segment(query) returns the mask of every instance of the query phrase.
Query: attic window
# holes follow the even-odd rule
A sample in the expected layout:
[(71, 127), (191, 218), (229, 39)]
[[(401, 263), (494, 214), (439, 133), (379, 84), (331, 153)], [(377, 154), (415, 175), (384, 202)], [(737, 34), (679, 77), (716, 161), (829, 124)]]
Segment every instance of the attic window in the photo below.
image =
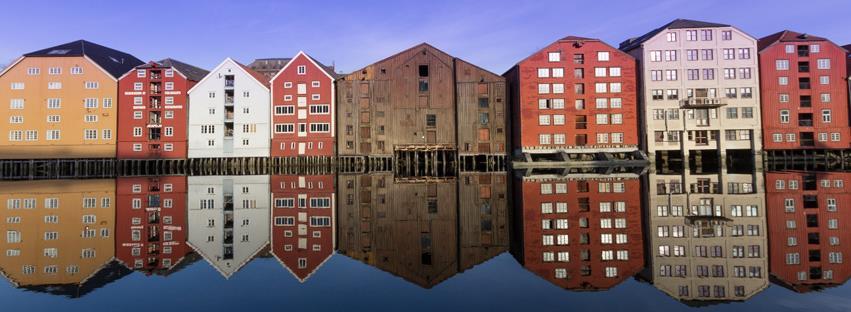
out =
[(429, 69), (428, 65), (419, 65), (418, 68), (419, 76), (422, 77), (428, 77), (429, 75)]
[(386, 70), (385, 68), (381, 68), (380, 71), (381, 74), (386, 74)]
[(49, 55), (62, 55), (66, 54), (71, 51), (68, 49), (54, 49), (56, 50), (52, 50), (47, 53)]

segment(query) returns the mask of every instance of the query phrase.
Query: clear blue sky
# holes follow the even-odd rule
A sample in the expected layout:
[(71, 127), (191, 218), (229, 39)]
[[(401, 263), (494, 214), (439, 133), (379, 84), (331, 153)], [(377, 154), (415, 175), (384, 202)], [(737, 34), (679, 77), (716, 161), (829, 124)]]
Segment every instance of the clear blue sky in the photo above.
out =
[(851, 44), (851, 1), (843, 0), (710, 1), (674, 0), (523, 1), (519, 0), (469, 1), (460, 0), (394, 1), (253, 1), (249, 0), (211, 1), (75, 1), (8, 1), (1, 6), (4, 12), (0, 20), (0, 63), (8, 63), (24, 53), (78, 39), (85, 39), (131, 53), (145, 61), (171, 57), (209, 69), (228, 56), (243, 62), (266, 57), (289, 57), (302, 50), (325, 63), (335, 63), (340, 70), (350, 72), (421, 42), (428, 42), (449, 53), (500, 74), (518, 61), (558, 38), (570, 35), (600, 38), (615, 46), (624, 39), (642, 34), (677, 17), (732, 24), (758, 38), (785, 29), (789, 29), (827, 37), (840, 44)]

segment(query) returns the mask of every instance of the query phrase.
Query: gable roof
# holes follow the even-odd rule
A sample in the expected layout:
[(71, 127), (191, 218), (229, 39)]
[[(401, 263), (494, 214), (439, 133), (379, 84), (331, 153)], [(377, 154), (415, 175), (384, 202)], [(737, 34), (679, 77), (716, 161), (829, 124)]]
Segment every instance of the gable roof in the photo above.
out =
[(597, 38), (590, 38), (571, 35), (559, 39), (553, 43), (548, 44), (543, 48), (534, 52), (530, 55), (522, 59), (509, 68), (503, 75), (505, 75), (516, 67), (518, 67), (520, 63), (522, 63), (531, 58), (553, 44), (561, 42), (599, 42), (608, 47), (612, 48), (616, 53), (620, 53), (625, 55), (632, 59), (633, 57), (623, 51), (621, 51), (605, 42)]
[(788, 30), (785, 30), (778, 32), (759, 39), (758, 42), (758, 48), (760, 51), (767, 47), (780, 42), (806, 42), (829, 41), (828, 39), (822, 37), (814, 36), (805, 33), (801, 33)]
[(205, 77), (210, 72), (206, 70), (186, 63), (184, 63), (179, 61), (171, 58), (168, 58), (158, 61), (158, 63), (165, 67), (172, 67), (180, 72), (186, 76), (188, 80), (195, 81), (199, 81)]
[(262, 74), (239, 62), (234, 60), (234, 64), (235, 63), (244, 69), (245, 71), (259, 82), (268, 88), (270, 87), (270, 81), (266, 75)]
[[(335, 80), (341, 76), (334, 72), (334, 66), (327, 66), (322, 63), (318, 61), (314, 58), (302, 51), (299, 51), (294, 57), (290, 58), (286, 58), (287, 62), (282, 66), (281, 65), (278, 69), (269, 79), (270, 82), (276, 79), (285, 69), (289, 67), (290, 63), (301, 55), (305, 57), (312, 63), (318, 67), (328, 76), (333, 80)], [(283, 58), (279, 59), (283, 61)], [(255, 64), (257, 61), (255, 59)]]
[(145, 63), (134, 56), (124, 52), (116, 50), (87, 41), (82, 40), (75, 41), (44, 49), (28, 53), (23, 55), (25, 57), (75, 57), (86, 56), (112, 76), (117, 79), (130, 70)]
[(629, 51), (634, 49), (664, 30), (669, 29), (701, 28), (708, 28), (731, 27), (731, 25), (709, 22), (685, 19), (676, 19), (641, 36), (628, 39), (620, 43), (620, 49), (624, 51)]

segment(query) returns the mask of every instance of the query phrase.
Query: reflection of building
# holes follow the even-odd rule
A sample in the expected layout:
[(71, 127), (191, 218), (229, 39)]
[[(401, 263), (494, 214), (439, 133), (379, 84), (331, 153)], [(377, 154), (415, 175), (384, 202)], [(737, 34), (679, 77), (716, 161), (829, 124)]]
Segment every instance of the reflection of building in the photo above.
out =
[(209, 73), (207, 71), (172, 59), (165, 59), (158, 62), (151, 62), (138, 66), (121, 77), (118, 84), (119, 102), (117, 157), (121, 159), (149, 159), (170, 158), (185, 159), (187, 155), (187, 136), (188, 90)]
[(126, 271), (111, 265), (114, 255), (114, 238), (113, 233), (115, 214), (114, 206), (115, 190), (114, 180), (46, 180), (41, 181), (7, 182), (0, 184), (0, 201), (6, 204), (0, 213), (5, 221), (3, 228), (6, 238), (0, 242), (4, 255), (0, 255), (0, 267), (2, 274), (16, 286), (76, 297), (126, 274)]
[(120, 177), (116, 179), (116, 258), (128, 268), (153, 274), (167, 274), (184, 261), (191, 250), (186, 244), (187, 239), (186, 176), (164, 176), (162, 177)]
[(524, 267), (559, 287), (574, 290), (604, 290), (615, 286), (641, 271), (644, 265), (640, 181), (637, 177), (627, 178), (573, 179), (569, 177), (540, 175), (515, 179), (514, 192), (517, 203), (518, 244), (512, 248), (512, 253)]
[(851, 267), (844, 263), (843, 257), (850, 254), (851, 233), (846, 228), (851, 222), (851, 213), (848, 209), (851, 202), (851, 193), (848, 186), (851, 181), (851, 173), (836, 173), (772, 172), (766, 174), (766, 191), (771, 252), (770, 272), (775, 282), (799, 292), (844, 284), (851, 275)]
[(269, 205), (269, 176), (254, 175), (256, 176), (188, 176), (188, 221), (189, 233), (188, 244), (227, 279), (265, 249), (269, 241), (269, 220), (270, 216)]
[(642, 81), (640, 105), (643, 109), (642, 141), (649, 155), (659, 157), (688, 158), (690, 152), (705, 150), (718, 150), (722, 156), (729, 150), (741, 150), (753, 153), (762, 151), (759, 97), (759, 81), (757, 47), (757, 40), (733, 26), (699, 21), (678, 19), (638, 37), (629, 39), (621, 43), (620, 49), (638, 59), (641, 71), (638, 81)]
[(453, 179), (419, 183), (395, 181), (392, 174), (348, 175), (338, 175), (339, 242), (338, 249), (340, 253), (401, 277), (423, 287), (430, 288), (456, 274), (506, 250), (508, 244), (506, 210), (507, 202), (505, 173), (478, 174), (470, 173), (461, 175), (457, 182)]
[(9, 120), (0, 122), (0, 159), (65, 158), (114, 158), (116, 154), (117, 78), (143, 62), (129, 54), (83, 40), (79, 40), (26, 54), (0, 73), (0, 114)]
[(333, 175), (309, 175), (305, 176), (291, 175), (272, 175), (270, 184), (272, 193), (272, 211), (271, 252), (299, 281), (303, 282), (313, 274), (334, 252), (336, 236), (335, 229), (335, 206), (336, 202), (334, 185), (335, 180)]
[(849, 127), (847, 93), (846, 50), (825, 38), (785, 30), (760, 39), (759, 44), (760, 71), (762, 98), (763, 125), (765, 134), (764, 143), (766, 149), (843, 148), (849, 148)]
[(674, 298), (689, 303), (713, 301), (745, 300), (768, 287), (768, 256), (762, 175), (750, 173), (731, 173), (725, 168), (716, 173), (699, 174), (688, 171), (678, 174), (649, 173), (647, 186), (649, 201), (647, 206), (649, 249), (649, 276), (645, 276), (658, 288)]
[(423, 43), (389, 57), (337, 80), (337, 119), (339, 123), (337, 150), (341, 156), (393, 155), (397, 151), (413, 150), (424, 151), (440, 150), (457, 151), (463, 154), (506, 154), (505, 106), (505, 84), (503, 78), (443, 52), (427, 44)]
[(268, 157), (270, 152), (270, 94), (266, 77), (229, 58), (220, 64), (188, 91), (190, 102), (188, 122), (188, 158), (223, 157)]
[(509, 84), (513, 124), (517, 125), (511, 135), (515, 153), (549, 153), (578, 151), (591, 152), (596, 151), (629, 152), (637, 150), (638, 142), (638, 116), (636, 74), (636, 62), (633, 57), (597, 39), (568, 36), (549, 45), (521, 61), (504, 74)]

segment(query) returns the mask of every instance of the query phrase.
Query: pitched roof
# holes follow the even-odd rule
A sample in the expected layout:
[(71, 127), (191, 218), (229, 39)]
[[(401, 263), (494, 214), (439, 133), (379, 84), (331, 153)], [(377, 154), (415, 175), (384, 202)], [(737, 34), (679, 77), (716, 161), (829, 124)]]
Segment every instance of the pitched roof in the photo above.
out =
[(239, 62), (234, 60), (235, 63), (240, 66), (248, 73), (252, 76), (259, 82), (264, 85), (268, 88), (270, 87), (270, 78), (265, 75), (256, 71), (245, 65)]
[(758, 44), (759, 51), (778, 42), (805, 42), (826, 41), (830, 41), (827, 39), (822, 37), (814, 36), (804, 33), (800, 33), (788, 30), (785, 30), (778, 32), (759, 39)]
[(86, 56), (106, 71), (112, 76), (117, 79), (130, 70), (144, 63), (144, 62), (130, 54), (103, 46), (84, 40), (79, 40), (25, 54), (24, 57), (75, 57)]
[[(286, 67), (298, 54), (292, 58), (275, 58), (257, 59), (248, 66), (255, 69), (262, 68), (265, 70), (257, 70), (265, 74), (270, 72), (269, 79), (270, 81), (276, 77), (280, 73), (282, 69)], [(334, 79), (341, 77), (342, 75), (336, 73), (334, 65), (329, 66), (317, 60), (308, 54), (300, 50), (300, 54), (304, 54), (309, 59), (320, 67), (324, 71)], [(268, 65), (268, 61), (284, 61), (282, 62), (276, 62), (270, 66), (262, 66), (264, 65)]]
[(195, 81), (199, 81), (205, 77), (209, 72), (207, 70), (187, 64), (171, 58), (167, 58), (159, 61), (158, 63), (165, 67), (173, 67), (186, 76), (188, 80)]
[(624, 41), (620, 44), (620, 49), (624, 51), (629, 51), (638, 47), (644, 42), (666, 29), (704, 28), (730, 27), (731, 25), (685, 19), (676, 19), (641, 36), (628, 39)]

